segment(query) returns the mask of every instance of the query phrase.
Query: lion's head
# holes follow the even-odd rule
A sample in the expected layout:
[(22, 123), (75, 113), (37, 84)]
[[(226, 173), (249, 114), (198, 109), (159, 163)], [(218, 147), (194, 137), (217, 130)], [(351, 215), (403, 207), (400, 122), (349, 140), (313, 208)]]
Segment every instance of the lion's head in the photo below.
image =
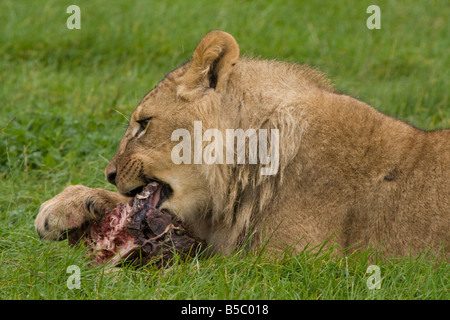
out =
[(205, 213), (210, 205), (211, 194), (206, 177), (199, 164), (175, 164), (171, 157), (172, 150), (178, 142), (171, 139), (172, 133), (176, 130), (182, 128), (193, 132), (193, 121), (202, 121), (204, 126), (209, 125), (214, 126), (217, 119), (227, 122), (225, 117), (231, 120), (235, 113), (232, 108), (224, 109), (219, 113), (212, 109), (224, 106), (229, 76), (239, 56), (239, 48), (233, 37), (225, 32), (214, 31), (207, 34), (198, 45), (192, 60), (168, 74), (159, 84), (146, 95), (132, 114), (126, 131), (119, 145), (118, 151), (106, 168), (105, 174), (109, 182), (115, 184), (120, 193), (133, 196), (152, 180), (160, 182), (162, 187), (160, 204), (163, 209), (168, 209), (186, 219), (196, 213)]

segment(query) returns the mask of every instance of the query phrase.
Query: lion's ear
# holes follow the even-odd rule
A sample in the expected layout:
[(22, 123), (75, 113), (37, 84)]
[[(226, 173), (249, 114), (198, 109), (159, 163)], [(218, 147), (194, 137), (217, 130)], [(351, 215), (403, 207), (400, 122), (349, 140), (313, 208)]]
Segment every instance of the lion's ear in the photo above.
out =
[(190, 67), (182, 77), (180, 81), (180, 85), (178, 89), (178, 94), (187, 98), (195, 96), (204, 93), (205, 89), (211, 88), (217, 91), (224, 90), (229, 76), (234, 65), (239, 60), (239, 47), (235, 39), (228, 33), (221, 31), (211, 31), (204, 36), (201, 40), (194, 52)]

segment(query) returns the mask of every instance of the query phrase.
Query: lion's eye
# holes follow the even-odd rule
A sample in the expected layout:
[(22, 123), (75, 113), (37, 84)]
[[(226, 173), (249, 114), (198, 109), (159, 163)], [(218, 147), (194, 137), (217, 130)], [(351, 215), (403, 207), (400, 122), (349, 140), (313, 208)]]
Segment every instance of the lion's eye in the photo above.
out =
[(137, 122), (139, 125), (140, 126), (138, 131), (135, 136), (137, 137), (140, 133), (146, 129), (151, 118), (151, 117), (146, 119), (140, 120), (137, 121)]

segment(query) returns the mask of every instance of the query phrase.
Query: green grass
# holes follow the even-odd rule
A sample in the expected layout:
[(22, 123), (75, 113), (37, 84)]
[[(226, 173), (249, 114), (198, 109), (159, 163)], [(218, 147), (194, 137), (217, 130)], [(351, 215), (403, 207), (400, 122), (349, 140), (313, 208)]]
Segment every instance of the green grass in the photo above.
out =
[[(137, 270), (126, 268), (118, 272), (105, 274), (103, 268), (89, 268), (82, 249), (69, 248), (66, 242), (48, 243), (39, 241), (33, 225), (40, 204), (58, 193), (67, 185), (79, 183), (93, 187), (113, 188), (107, 184), (103, 172), (108, 160), (113, 156), (127, 123), (126, 119), (143, 96), (169, 71), (188, 59), (202, 35), (213, 29), (224, 29), (235, 36), (244, 54), (310, 64), (328, 73), (339, 90), (363, 100), (385, 113), (405, 120), (424, 129), (438, 129), (450, 126), (450, 109), (448, 104), (450, 81), (448, 74), (450, 39), (448, 28), (450, 13), (449, 1), (375, 1), (381, 8), (381, 30), (368, 30), (366, 8), (374, 1), (229, 1), (225, 2), (199, 1), (25, 1), (1, 0), (0, 5), (0, 255), (0, 299), (449, 299), (449, 265), (426, 257), (368, 261), (369, 251), (348, 257), (335, 257), (329, 249), (318, 254), (309, 251), (296, 255), (236, 255), (176, 262), (172, 268), (160, 271), (150, 267)], [(368, 265), (374, 263), (380, 267), (383, 281), (380, 290), (369, 290), (366, 285)], [(68, 30), (66, 7), (75, 3), (81, 7), (81, 30)], [(69, 265), (79, 265), (81, 272), (81, 289), (68, 290), (66, 283), (69, 276), (65, 271)]]
[[(122, 268), (107, 272), (103, 267), (89, 268), (83, 259), (85, 250), (69, 248), (63, 244), (38, 244), (35, 239), (25, 239), (21, 242), (12, 244), (8, 251), (8, 257), (2, 257), (2, 298), (19, 299), (315, 299), (449, 299), (445, 289), (448, 284), (448, 267), (443, 263), (432, 263), (424, 257), (374, 262), (380, 267), (382, 281), (380, 290), (369, 290), (366, 283), (370, 274), (366, 274), (367, 264), (367, 253), (341, 258), (333, 258), (332, 250), (327, 250), (318, 254), (309, 251), (296, 255), (259, 256), (253, 255), (242, 256), (238, 254), (232, 256), (194, 259), (188, 262), (177, 260), (171, 268), (161, 270), (150, 266), (140, 269)], [(68, 289), (67, 282), (71, 273), (65, 272), (70, 265), (79, 265), (81, 278), (80, 289)], [(33, 246), (34, 250), (30, 251), (28, 246)]]

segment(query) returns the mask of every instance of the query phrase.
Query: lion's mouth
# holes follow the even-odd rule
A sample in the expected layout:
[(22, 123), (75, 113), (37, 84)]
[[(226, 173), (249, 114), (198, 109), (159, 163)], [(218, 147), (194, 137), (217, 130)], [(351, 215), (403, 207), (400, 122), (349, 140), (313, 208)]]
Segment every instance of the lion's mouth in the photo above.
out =
[(155, 193), (152, 201), (152, 205), (157, 208), (159, 208), (165, 200), (172, 196), (173, 192), (173, 190), (170, 186), (169, 184), (165, 183), (158, 179), (152, 178), (146, 178), (145, 180), (145, 184), (138, 187), (128, 192), (127, 191), (127, 196), (131, 197), (135, 197), (135, 196), (143, 191), (144, 187), (151, 183), (157, 183), (158, 187)]

